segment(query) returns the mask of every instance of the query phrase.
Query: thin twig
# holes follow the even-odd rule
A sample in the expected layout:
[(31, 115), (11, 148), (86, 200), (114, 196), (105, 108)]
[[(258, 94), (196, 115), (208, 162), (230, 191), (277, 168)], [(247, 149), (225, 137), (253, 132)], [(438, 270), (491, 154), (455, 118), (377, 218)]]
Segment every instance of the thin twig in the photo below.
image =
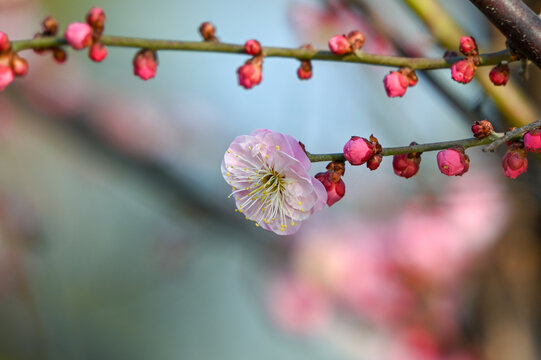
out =
[[(340, 56), (328, 51), (294, 48), (264, 47), (262, 51), (265, 57), (272, 57), (293, 58), (303, 60), (312, 60), (333, 61), (353, 63), (361, 63), (393, 67), (407, 66), (413, 69), (420, 69), (424, 70), (448, 68), (465, 57), (460, 56), (443, 58), (416, 58), (396, 56), (390, 56), (371, 54), (360, 51), (353, 54)], [(202, 41), (198, 42), (163, 40), (113, 36), (104, 36), (100, 39), (104, 45), (120, 47), (141, 48), (147, 48), (153, 50), (195, 51), (204, 52), (226, 53), (246, 55), (244, 49), (244, 45), (232, 44), (210, 41)], [(63, 46), (67, 44), (63, 37), (50, 37), (37, 39), (12, 41), (12, 49), (17, 52), (28, 49), (45, 49), (57, 46)], [(503, 61), (512, 62), (513, 58), (507, 49), (497, 52), (480, 55), (480, 65), (495, 65)]]
[(541, 119), (532, 123), (517, 129), (505, 133), (505, 135), (489, 144), (489, 145), (485, 146), (482, 150), (486, 152), (492, 152), (498, 147), (504, 144), (508, 141), (520, 138), (527, 132), (540, 128), (541, 128)]

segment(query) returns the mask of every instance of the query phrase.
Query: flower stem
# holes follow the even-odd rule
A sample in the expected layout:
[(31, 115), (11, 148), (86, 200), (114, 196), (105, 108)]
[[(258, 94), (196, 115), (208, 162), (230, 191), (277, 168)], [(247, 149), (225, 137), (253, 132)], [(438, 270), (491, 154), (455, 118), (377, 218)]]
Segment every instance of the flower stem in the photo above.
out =
[[(460, 56), (445, 58), (416, 58), (370, 54), (360, 51), (353, 54), (340, 56), (327, 51), (295, 48), (263, 47), (263, 56), (270, 57), (295, 58), (301, 60), (315, 60), (370, 64), (383, 66), (396, 67), (407, 66), (413, 69), (419, 69), (423, 70), (449, 68), (454, 63), (465, 58)], [(212, 41), (201, 41), (197, 42), (183, 41), (162, 40), (104, 35), (101, 40), (104, 45), (117, 47), (144, 48), (155, 50), (195, 51), (206, 52), (241, 54), (246, 55), (244, 51), (244, 45), (223, 43)], [(62, 46), (67, 44), (63, 37), (49, 37), (36, 39), (12, 41), (12, 49), (16, 52), (29, 49), (45, 49), (57, 46)], [(480, 65), (495, 65), (503, 61), (513, 61), (514, 59), (506, 49), (498, 52), (480, 55)]]

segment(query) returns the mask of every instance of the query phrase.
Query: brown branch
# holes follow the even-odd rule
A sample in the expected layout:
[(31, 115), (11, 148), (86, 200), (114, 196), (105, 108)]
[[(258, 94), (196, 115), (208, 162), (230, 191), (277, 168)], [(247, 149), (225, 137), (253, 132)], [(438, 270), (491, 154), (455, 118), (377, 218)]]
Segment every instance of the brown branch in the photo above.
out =
[(520, 0), (470, 0), (502, 33), (510, 42), (513, 48), (541, 68), (541, 18)]

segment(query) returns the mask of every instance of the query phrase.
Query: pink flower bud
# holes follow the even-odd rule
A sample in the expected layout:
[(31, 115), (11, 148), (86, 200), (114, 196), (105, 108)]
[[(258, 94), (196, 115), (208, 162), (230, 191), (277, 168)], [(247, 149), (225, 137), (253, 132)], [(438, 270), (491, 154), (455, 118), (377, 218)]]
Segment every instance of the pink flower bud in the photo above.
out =
[(333, 181), (333, 177), (331, 172), (322, 172), (315, 175), (315, 178), (321, 182), (324, 186), (327, 193), (327, 204), (329, 207), (341, 199), (345, 194), (345, 184), (339, 176), (337, 182)]
[(97, 7), (92, 7), (88, 12), (86, 16), (86, 20), (88, 24), (89, 25), (100, 33), (103, 31), (106, 18), (104, 11), (101, 8)]
[(149, 49), (142, 49), (137, 52), (133, 60), (134, 75), (138, 76), (145, 81), (153, 78), (156, 74), (158, 64), (157, 55), (155, 52)]
[(509, 79), (509, 66), (506, 64), (500, 64), (493, 68), (492, 68), (489, 74), (489, 77), (493, 84), (497, 86), (501, 86), (506, 85)]
[(475, 41), (473, 37), (466, 36), (462, 36), (460, 40), (459, 50), (465, 55), (469, 55), (473, 52), (477, 50), (477, 46)]
[(27, 61), (23, 58), (19, 57), (16, 53), (12, 56), (11, 63), (11, 67), (14, 75), (20, 77), (26, 75), (26, 74), (28, 70), (28, 65)]
[(365, 38), (363, 34), (359, 31), (352, 31), (347, 35), (347, 39), (351, 45), (352, 51), (356, 51), (360, 49), (364, 45), (365, 41)]
[(383, 80), (385, 89), (388, 97), (402, 97), (405, 93), (409, 85), (409, 80), (406, 76), (399, 72), (395, 71), (392, 71), (388, 74), (387, 74)]
[(440, 151), (437, 155), (437, 161), (440, 171), (444, 174), (448, 176), (460, 176), (467, 172), (469, 168), (469, 158), (464, 152), (463, 148), (452, 148), (446, 150)]
[(244, 49), (247, 54), (254, 56), (259, 55), (261, 52), (261, 46), (259, 42), (256, 40), (252, 39), (245, 42)]
[(452, 79), (458, 82), (465, 84), (469, 83), (473, 78), (474, 73), (476, 68), (475, 64), (470, 60), (462, 60), (452, 65), (451, 70)]
[(251, 62), (247, 62), (237, 70), (239, 85), (243, 86), (245, 89), (249, 89), (258, 84), (262, 81), (262, 68), (258, 65)]
[(353, 52), (350, 43), (347, 38), (343, 35), (337, 35), (332, 37), (329, 41), (328, 45), (331, 52), (337, 55), (342, 55)]
[(527, 151), (536, 152), (540, 152), (541, 150), (541, 129), (536, 129), (529, 132), (524, 135), (524, 144), (525, 148)]
[(405, 178), (409, 178), (413, 176), (418, 172), (420, 165), (421, 159), (420, 154), (416, 155), (410, 154), (399, 154), (393, 156), (393, 169), (395, 174)]
[(108, 54), (107, 48), (101, 43), (97, 42), (99, 43), (93, 43), (89, 51), (89, 58), (94, 61), (96, 62), (100, 62), (104, 60)]
[(307, 80), (311, 78), (312, 76), (312, 68), (311, 61), (309, 60), (302, 60), (300, 66), (297, 71), (298, 78), (302, 80)]
[(65, 32), (64, 36), (69, 44), (76, 50), (80, 50), (91, 45), (92, 41), (92, 28), (88, 24), (75, 22), (70, 24), (67, 28)]
[(215, 28), (213, 24), (209, 22), (204, 22), (199, 26), (199, 31), (205, 42), (206, 41), (211, 41), (216, 40), (215, 33)]
[(361, 165), (367, 162), (371, 158), (374, 153), (375, 145), (370, 141), (364, 138), (356, 136), (352, 136), (350, 140), (346, 143), (343, 149), (344, 155), (347, 161), (352, 165)]
[(492, 125), (489, 121), (485, 120), (481, 120), (483, 121), (475, 121), (471, 128), (474, 136), (475, 137), (479, 139), (484, 138), (490, 135), (494, 130)]
[(0, 91), (4, 90), (14, 79), (14, 76), (13, 71), (10, 66), (4, 65), (0, 65)]
[(521, 174), (526, 171), (528, 166), (528, 162), (526, 156), (526, 151), (517, 147), (511, 146), (507, 151), (502, 161), (502, 165), (504, 170), (505, 176), (509, 178), (514, 179)]
[(0, 31), (0, 52), (3, 52), (9, 50), (11, 46), (11, 44), (8, 37), (5, 33)]

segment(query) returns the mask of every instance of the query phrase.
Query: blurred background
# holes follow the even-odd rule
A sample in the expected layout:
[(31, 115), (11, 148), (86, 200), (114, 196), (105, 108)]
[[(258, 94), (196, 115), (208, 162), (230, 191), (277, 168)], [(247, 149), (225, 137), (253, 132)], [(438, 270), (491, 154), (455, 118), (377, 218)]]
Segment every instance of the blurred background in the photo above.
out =
[[(499, 132), (540, 119), (540, 70), (530, 65), (526, 82), (520, 64), (511, 64), (512, 79), (504, 89), (488, 84), (488, 69), (480, 69), (478, 79), (466, 87), (451, 80), (449, 70), (419, 72), (420, 82), (402, 98), (387, 98), (381, 81), (390, 68), (313, 61), (313, 78), (307, 82), (296, 79), (297, 60), (266, 58), (262, 84), (248, 91), (237, 85), (236, 70), (248, 56), (160, 51), (157, 77), (145, 83), (133, 75), (131, 60), (137, 49), (109, 48), (109, 57), (101, 64), (92, 63), (85, 52), (68, 51), (68, 63), (57, 65), (50, 54), (21, 53), (30, 63), (29, 73), (0, 94), (0, 359), (359, 359), (410, 360), (540, 359), (540, 185), (539, 158), (529, 153), (529, 171), (513, 182), (504, 176), (501, 161), (505, 148), (493, 154), (470, 149), (471, 168), (463, 177), (447, 178), (439, 173), (433, 152), (424, 154), (419, 174), (407, 180), (394, 175), (389, 157), (374, 173), (363, 167), (348, 167), (344, 179), (348, 191), (341, 201), (310, 218), (295, 236), (281, 237), (257, 228), (237, 213), (219, 169), (223, 154), (234, 137), (263, 127), (294, 136), (312, 153), (339, 152), (351, 135), (368, 137), (372, 132), (385, 147), (469, 137), (472, 121), (488, 118)], [(329, 37), (356, 29), (366, 34), (365, 52), (440, 57), (446, 49), (457, 50), (460, 35), (474, 35), (483, 53), (503, 49), (505, 40), (468, 1), (403, 0), (275, 0), (133, 1), (0, 0), (0, 27), (12, 40), (32, 38), (46, 15), (57, 17), (61, 31), (72, 21), (81, 21), (92, 6), (101, 6), (106, 12), (105, 34), (195, 41), (201, 38), (196, 30), (203, 21), (215, 23), (220, 41), (239, 44), (253, 37), (268, 46), (297, 47), (308, 42), (324, 50)], [(527, 1), (536, 13), (541, 11), (541, 1)], [(314, 163), (312, 173), (324, 170), (325, 163)]]

